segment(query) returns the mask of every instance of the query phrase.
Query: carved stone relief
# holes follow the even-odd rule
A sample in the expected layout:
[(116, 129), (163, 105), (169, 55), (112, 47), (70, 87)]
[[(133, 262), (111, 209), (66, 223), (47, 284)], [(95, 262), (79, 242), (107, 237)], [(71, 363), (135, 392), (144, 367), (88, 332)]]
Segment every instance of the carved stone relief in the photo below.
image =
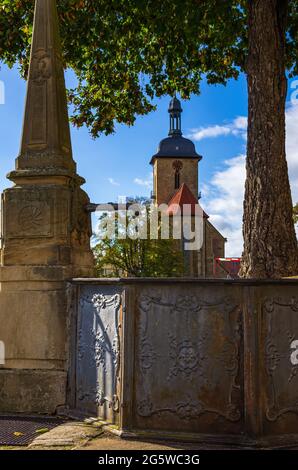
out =
[(50, 78), (52, 74), (52, 69), (51, 58), (49, 54), (44, 50), (40, 49), (33, 55), (32, 60), (30, 73), (30, 77), (34, 82), (42, 83)]
[(46, 201), (32, 200), (24, 195), (23, 199), (19, 198), (8, 202), (9, 206), (6, 211), (6, 234), (7, 238), (21, 238), (28, 237), (32, 238), (39, 237), (53, 237), (53, 231), (52, 221), (53, 215), (53, 205), (51, 201)]

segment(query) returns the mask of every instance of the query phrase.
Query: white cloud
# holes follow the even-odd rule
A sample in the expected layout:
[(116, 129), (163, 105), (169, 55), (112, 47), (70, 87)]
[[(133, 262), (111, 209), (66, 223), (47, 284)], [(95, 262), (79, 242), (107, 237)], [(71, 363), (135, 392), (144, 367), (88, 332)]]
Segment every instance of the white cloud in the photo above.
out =
[(195, 141), (199, 141), (206, 138), (215, 138), (220, 136), (224, 136), (231, 135), (239, 137), (246, 139), (247, 123), (247, 117), (243, 116), (238, 116), (230, 123), (222, 125), (217, 124), (212, 126), (205, 127), (201, 127), (197, 129), (192, 129), (188, 137)]
[(208, 187), (207, 198), (201, 203), (210, 217), (210, 220), (222, 234), (228, 238), (226, 246), (226, 256), (241, 256), (243, 246), (242, 237), (242, 230), (241, 226), (242, 222), (243, 200), (244, 194), (245, 172), (245, 155), (240, 155), (225, 161), (223, 170), (218, 171), (214, 174)]
[[(243, 246), (242, 235), (242, 226), (243, 206), (245, 175), (245, 155), (239, 155), (239, 156), (226, 160), (222, 170), (216, 172), (208, 185), (202, 185), (202, 192), (203, 196), (202, 205), (210, 217), (210, 221), (220, 230), (222, 234), (228, 238), (226, 246), (226, 256), (241, 256)], [(287, 157), (292, 194), (294, 203), (298, 202), (298, 105), (288, 105), (286, 113), (286, 143)], [(238, 124), (240, 129), (243, 129), (247, 119), (243, 117), (234, 119), (235, 129)]]
[(108, 178), (109, 183), (114, 186), (120, 186), (120, 183), (116, 182), (113, 178)]
[(292, 105), (287, 108), (286, 114), (286, 145), (287, 157), (292, 193), (293, 201), (294, 203), (298, 202), (298, 105)]
[(147, 187), (145, 188), (151, 189), (153, 185), (153, 175), (151, 172), (146, 179), (140, 178), (136, 178), (134, 179), (134, 183), (140, 186)]

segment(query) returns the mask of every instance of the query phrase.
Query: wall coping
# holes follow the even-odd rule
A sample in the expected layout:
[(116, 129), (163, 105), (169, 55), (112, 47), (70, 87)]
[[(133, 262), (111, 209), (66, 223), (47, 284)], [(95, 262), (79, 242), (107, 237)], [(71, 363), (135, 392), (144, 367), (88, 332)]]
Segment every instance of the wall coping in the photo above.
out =
[(214, 279), (186, 278), (73, 278), (70, 282), (75, 285), (128, 285), (157, 284), (167, 285), (175, 283), (180, 284), (194, 284), (199, 286), (202, 285), (228, 285), (251, 286), (274, 285), (286, 286), (289, 285), (298, 285), (298, 277), (296, 278), (272, 279), (224, 279), (218, 278)]

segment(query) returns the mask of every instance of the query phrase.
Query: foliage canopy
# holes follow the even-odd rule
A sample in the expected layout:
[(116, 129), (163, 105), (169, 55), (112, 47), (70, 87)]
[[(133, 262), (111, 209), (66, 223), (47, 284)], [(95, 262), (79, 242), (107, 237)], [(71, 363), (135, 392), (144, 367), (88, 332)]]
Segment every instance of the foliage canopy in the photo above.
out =
[[(126, 212), (121, 211), (116, 213), (103, 213), (99, 221), (97, 242), (93, 250), (95, 256), (96, 274), (101, 277), (178, 277), (184, 274), (185, 269), (183, 253), (181, 249), (181, 241), (170, 238), (166, 239), (159, 238), (154, 240), (150, 236), (150, 201), (143, 198), (139, 198), (135, 201), (146, 219), (137, 216), (130, 210)], [(115, 229), (113, 236), (106, 236), (108, 233), (107, 228), (111, 221)]]
[[(237, 78), (240, 72), (245, 70), (247, 54), (247, 0), (203, 0), (57, 0), (65, 65), (74, 70), (78, 79), (78, 86), (69, 92), (69, 99), (73, 106), (72, 122), (77, 126), (87, 125), (95, 138), (101, 133), (113, 133), (116, 122), (132, 125), (137, 115), (143, 115), (154, 109), (153, 98), (179, 91), (183, 98), (189, 98), (191, 93), (200, 93), (200, 81), (205, 77), (208, 82), (225, 84), (229, 78)], [(27, 71), (33, 19), (33, 0), (0, 0), (0, 60), (11, 66), (19, 62), (22, 75), (26, 75)], [(287, 39), (287, 68), (294, 74), (298, 73), (297, 51), (298, 35), (298, 3), (294, 0), (290, 0)]]

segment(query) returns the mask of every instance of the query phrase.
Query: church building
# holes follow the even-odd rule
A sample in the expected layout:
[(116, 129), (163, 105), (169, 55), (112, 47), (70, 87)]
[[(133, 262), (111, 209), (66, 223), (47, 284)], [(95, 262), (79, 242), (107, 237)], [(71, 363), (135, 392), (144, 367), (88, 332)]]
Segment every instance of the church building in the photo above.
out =
[[(150, 163), (153, 167), (153, 191), (152, 198), (156, 206), (163, 204), (168, 204), (168, 215), (174, 215), (175, 208), (180, 207), (183, 211), (183, 205), (188, 204), (191, 209), (193, 214), (200, 198), (200, 194), (198, 185), (199, 177), (198, 173), (199, 169), (199, 162), (203, 159), (196, 151), (194, 143), (182, 135), (181, 126), (181, 119), (182, 109), (180, 101), (175, 96), (171, 101), (169, 107), (170, 127), (168, 136), (160, 142), (157, 153), (152, 158)], [(225, 245), (226, 239), (214, 226), (210, 221), (208, 216), (203, 210), (203, 243), (201, 249), (196, 251), (186, 251), (182, 242), (181, 247), (184, 253), (186, 276), (210, 278), (215, 276), (215, 261), (216, 259), (225, 257)], [(217, 271), (216, 277), (226, 277), (227, 273), (223, 270)]]

